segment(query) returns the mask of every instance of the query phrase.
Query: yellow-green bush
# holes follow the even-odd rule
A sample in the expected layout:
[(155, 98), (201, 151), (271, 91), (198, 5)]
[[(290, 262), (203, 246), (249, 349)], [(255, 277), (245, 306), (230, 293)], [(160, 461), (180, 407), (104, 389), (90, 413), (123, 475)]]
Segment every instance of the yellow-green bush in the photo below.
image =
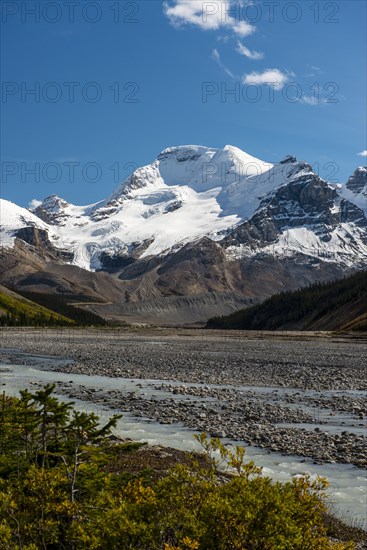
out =
[[(320, 479), (313, 481), (306, 477), (298, 478), (289, 483), (275, 483), (263, 475), (253, 462), (245, 463), (243, 449), (239, 448), (232, 454), (216, 440), (208, 440), (204, 434), (198, 438), (202, 444), (208, 460), (200, 466), (192, 459), (192, 465), (178, 465), (156, 481), (142, 474), (129, 479), (122, 472), (106, 473), (118, 447), (112, 445), (108, 436), (117, 418), (101, 428), (95, 416), (76, 412), (61, 403), (52, 395), (53, 387), (49, 386), (33, 394), (23, 392), (21, 399), (3, 397), (0, 411), (0, 548), (4, 550), (68, 549), (109, 550), (237, 550), (343, 550), (353, 548), (352, 544), (333, 544), (327, 537), (323, 519), (326, 482)], [(220, 460), (231, 467), (230, 475), (218, 469)]]

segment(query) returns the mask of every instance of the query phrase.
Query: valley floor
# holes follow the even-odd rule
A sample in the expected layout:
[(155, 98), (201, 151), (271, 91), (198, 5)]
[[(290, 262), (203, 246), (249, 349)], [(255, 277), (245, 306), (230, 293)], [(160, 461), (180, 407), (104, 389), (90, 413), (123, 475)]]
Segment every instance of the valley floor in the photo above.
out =
[[(366, 371), (367, 341), (362, 335), (357, 338), (344, 338), (318, 333), (254, 333), (209, 331), (181, 329), (149, 329), (142, 327), (134, 330), (122, 329), (61, 329), (0, 329), (0, 362), (32, 366), (32, 358), (28, 354), (63, 357), (68, 361), (46, 364), (46, 369), (53, 370), (58, 394), (120, 411), (164, 425), (180, 425), (196, 431), (204, 431), (229, 443), (235, 441), (280, 455), (296, 457), (332, 468), (340, 464), (357, 466), (362, 486), (367, 462), (366, 445), (367, 382)], [(94, 381), (98, 375), (113, 380), (109, 386)], [(82, 383), (72, 378), (79, 374), (87, 375)], [(58, 378), (56, 373), (67, 373), (68, 378)], [(366, 498), (363, 486), (361, 497)]]

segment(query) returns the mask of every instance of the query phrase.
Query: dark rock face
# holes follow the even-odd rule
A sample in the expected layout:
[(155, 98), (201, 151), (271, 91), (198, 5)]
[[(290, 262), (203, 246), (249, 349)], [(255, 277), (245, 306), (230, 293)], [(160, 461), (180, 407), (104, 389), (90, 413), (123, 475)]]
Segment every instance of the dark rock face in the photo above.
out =
[(284, 159), (280, 161), (280, 164), (296, 163), (297, 161), (296, 157), (289, 155), (287, 155)]
[(101, 264), (101, 270), (104, 271), (104, 270), (110, 273), (120, 272), (132, 264), (136, 262), (136, 261), (152, 243), (154, 239), (148, 239), (142, 242), (136, 242), (127, 247), (123, 253), (113, 255), (106, 252), (102, 252), (99, 257), (99, 260)]
[(55, 195), (51, 195), (53, 196), (48, 197), (34, 210), (34, 214), (47, 223), (55, 225), (63, 225), (68, 216), (65, 212), (65, 209), (69, 204)]
[(204, 238), (195, 243), (189, 243), (181, 249), (163, 259), (160, 266), (157, 271), (158, 278), (156, 283), (164, 294), (172, 293), (173, 288), (175, 294), (182, 295), (200, 293), (205, 291), (212, 292), (226, 292), (229, 288), (229, 282), (226, 275), (226, 264), (227, 262), (225, 252), (221, 245), (207, 238)]
[(348, 180), (346, 184), (347, 189), (348, 189), (354, 193), (358, 194), (365, 190), (366, 190), (366, 198), (367, 196), (367, 167), (358, 167), (352, 175)]
[(367, 219), (364, 215), (363, 211), (355, 205), (349, 201), (342, 199), (340, 202), (340, 222), (344, 223), (347, 222), (352, 222), (361, 227), (367, 227)]
[(132, 173), (129, 179), (126, 183), (124, 187), (124, 194), (126, 194), (130, 191), (132, 191), (138, 189), (142, 187), (142, 184), (139, 170), (136, 170), (136, 171)]
[(165, 213), (173, 212), (177, 210), (182, 207), (183, 204), (182, 201), (176, 200), (178, 201), (174, 201), (169, 205), (168, 205), (165, 211)]
[(91, 213), (91, 219), (96, 222), (103, 220), (108, 218), (116, 213), (121, 203), (117, 200), (111, 200), (108, 204), (108, 205), (100, 207), (96, 211)]
[(188, 147), (186, 148), (172, 148), (164, 151), (158, 155), (157, 160), (159, 161), (174, 157), (178, 162), (184, 162), (188, 160), (194, 161), (200, 159), (200, 154), (198, 154), (196, 150)]
[(165, 263), (164, 267), (161, 267), (157, 272), (162, 275), (168, 272), (179, 262), (191, 262), (196, 261), (200, 263), (204, 266), (211, 266), (216, 265), (225, 258), (225, 253), (221, 246), (208, 238), (204, 238), (196, 243), (188, 244), (185, 246), (175, 254), (169, 255), (168, 259)]
[(47, 231), (42, 229), (31, 226), (19, 229), (16, 234), (17, 238), (22, 240), (27, 243), (39, 250), (48, 253), (55, 258), (62, 260), (66, 262), (72, 261), (73, 257), (74, 257), (73, 253), (55, 248), (49, 240)]
[(132, 257), (119, 255), (111, 256), (104, 252), (102, 252), (99, 258), (101, 265), (103, 270), (109, 271), (117, 269), (123, 269), (136, 261)]
[(238, 226), (222, 243), (226, 247), (241, 244), (260, 247), (276, 241), (283, 229), (288, 228), (312, 226), (313, 231), (322, 239), (328, 239), (332, 230), (340, 223), (352, 222), (361, 227), (367, 227), (367, 220), (362, 210), (352, 203), (339, 197), (334, 189), (323, 180), (313, 174), (302, 176), (279, 188), (270, 197), (266, 197), (260, 205), (259, 211), (249, 220)]
[(25, 227), (18, 230), (16, 236), (29, 244), (33, 246), (41, 246), (49, 243), (48, 234), (46, 230), (39, 229), (34, 227)]

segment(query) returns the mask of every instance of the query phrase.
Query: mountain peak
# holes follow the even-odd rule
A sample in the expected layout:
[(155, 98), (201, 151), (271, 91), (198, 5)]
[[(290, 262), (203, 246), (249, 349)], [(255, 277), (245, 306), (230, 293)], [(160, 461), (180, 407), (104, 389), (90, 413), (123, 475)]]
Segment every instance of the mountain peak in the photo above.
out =
[(214, 153), (218, 149), (211, 149), (207, 147), (203, 146), (195, 145), (184, 145), (182, 146), (177, 146), (169, 147), (165, 149), (158, 155), (157, 160), (159, 161), (169, 159), (174, 159), (179, 162), (183, 162), (192, 160), (196, 160), (202, 155), (210, 151)]
[(23, 208), (10, 201), (0, 198), (0, 218), (1, 222), (0, 233), (0, 244), (4, 247), (12, 247), (14, 242), (14, 238), (18, 230), (19, 230), (25, 227), (37, 227), (41, 229), (48, 229), (47, 225), (40, 220), (36, 215), (25, 208)]
[(34, 207), (33, 213), (45, 222), (53, 224), (59, 222), (61, 218), (65, 217), (66, 212), (71, 205), (66, 201), (55, 194), (46, 197), (35, 209)]
[(354, 172), (353, 175), (356, 174), (366, 174), (367, 172), (367, 166), (358, 166)]
[(346, 184), (346, 188), (352, 192), (352, 193), (357, 194), (361, 193), (367, 190), (367, 167), (363, 166), (358, 166), (348, 180)]
[(45, 198), (39, 206), (44, 208), (51, 209), (55, 211), (65, 207), (69, 206), (69, 203), (57, 195), (53, 194)]
[(280, 164), (296, 163), (297, 162), (297, 158), (296, 157), (291, 155), (288, 155), (282, 159), (279, 163)]

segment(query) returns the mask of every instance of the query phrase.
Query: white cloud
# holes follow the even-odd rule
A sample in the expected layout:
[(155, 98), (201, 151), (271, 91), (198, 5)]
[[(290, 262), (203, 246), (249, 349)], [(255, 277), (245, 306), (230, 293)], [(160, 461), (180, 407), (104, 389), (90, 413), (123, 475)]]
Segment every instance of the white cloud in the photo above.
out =
[(359, 154), (358, 152), (358, 155), (363, 157), (367, 157), (367, 150), (363, 150), (365, 151), (361, 151)]
[(216, 49), (215, 48), (212, 52), (212, 58), (220, 67), (220, 68), (224, 70), (227, 75), (234, 79), (235, 77), (233, 73), (223, 64), (219, 51)]
[(243, 83), (251, 85), (258, 84), (262, 85), (263, 84), (272, 85), (275, 90), (281, 90), (286, 82), (288, 81), (288, 75), (282, 72), (278, 69), (267, 69), (261, 73), (255, 71), (249, 74), (243, 75)]
[(42, 204), (42, 201), (35, 199), (32, 199), (28, 205), (28, 209), (33, 211), (35, 209)]
[(222, 28), (231, 30), (237, 35), (241, 37), (247, 36), (253, 33), (255, 29), (251, 24), (239, 17), (233, 17), (230, 12), (231, 4), (233, 5), (233, 0), (166, 0), (163, 5), (164, 12), (169, 19), (172, 25), (179, 27), (185, 25), (193, 25), (205, 30), (218, 30)]
[(236, 51), (242, 55), (252, 60), (258, 60), (263, 59), (264, 55), (263, 53), (255, 51), (250, 50), (239, 41), (238, 40)]

